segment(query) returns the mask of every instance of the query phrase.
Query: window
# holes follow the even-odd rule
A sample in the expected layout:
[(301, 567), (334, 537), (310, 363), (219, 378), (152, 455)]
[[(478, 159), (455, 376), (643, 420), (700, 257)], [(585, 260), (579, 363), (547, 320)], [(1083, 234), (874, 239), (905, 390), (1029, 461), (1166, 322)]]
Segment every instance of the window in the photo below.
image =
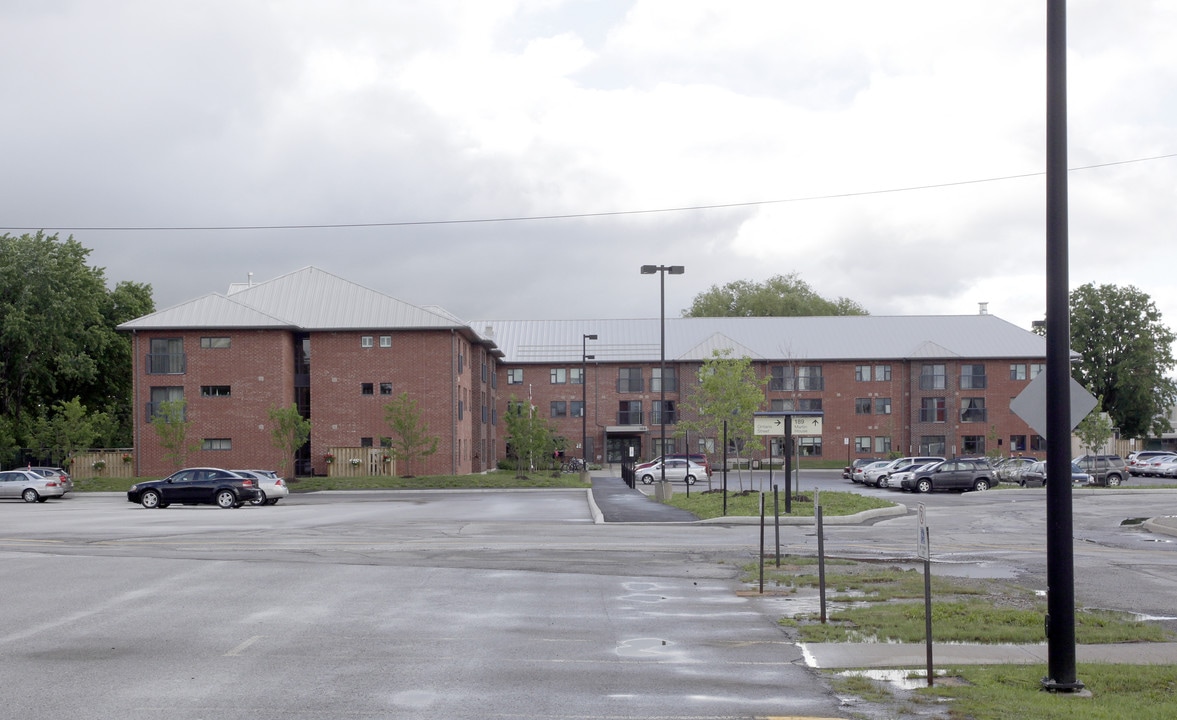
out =
[[(678, 392), (677, 383), (676, 368), (668, 366), (665, 370), (665, 385), (664, 390), (667, 392)], [(662, 392), (663, 388), (662, 377), (662, 368), (653, 368), (650, 389), (651, 392)]]
[(380, 447), (385, 448), (392, 448), (392, 437), (381, 437), (379, 440)]
[(1030, 450), (1033, 452), (1046, 452), (1046, 439), (1039, 435), (1035, 435), (1030, 438)]
[(563, 368), (552, 368), (550, 371), (550, 380), (551, 384), (567, 384), (567, 370)]
[(855, 370), (855, 380), (861, 382), (869, 382), (871, 379), (871, 365), (856, 365)]
[(1010, 440), (1009, 449), (1011, 453), (1016, 452), (1023, 452), (1028, 448), (1026, 443), (1027, 437), (1024, 435), (1011, 435)]
[[(161, 415), (161, 405), (166, 402), (180, 402), (184, 401), (183, 386), (163, 386), (150, 388), (150, 401), (147, 405), (146, 419), (149, 423), (155, 418)], [(186, 418), (186, 407), (185, 409), (185, 420)]]
[(232, 449), (231, 439), (227, 438), (206, 438), (202, 440), (201, 449), (211, 451), (227, 451)]
[(374, 395), (374, 387), (373, 383), (361, 383), (361, 394), (371, 396), (369, 395)]
[(889, 436), (876, 436), (874, 439), (874, 452), (878, 454), (883, 454), (890, 453), (892, 449), (892, 438)]
[(1029, 367), (1029, 375), (1030, 379), (1037, 377), (1041, 373), (1045, 371), (1045, 363), (1032, 363)]
[(984, 398), (961, 398), (961, 422), (985, 422), (987, 419), (987, 415)]
[(790, 399), (774, 399), (770, 401), (770, 409), (775, 412), (800, 411), (822, 411), (823, 407), (823, 401), (819, 398), (801, 398), (796, 400)]
[(855, 398), (855, 413), (859, 415), (866, 414), (871, 414), (872, 404), (872, 398)]
[(575, 417), (584, 417), (584, 401), (570, 401), (570, 416)]
[(874, 410), (875, 414), (887, 415), (891, 414), (892, 410), (891, 398), (874, 398)]
[(147, 357), (147, 374), (184, 374), (186, 370), (186, 356), (183, 350), (183, 338), (151, 338), (149, 346), (149, 353)]
[(508, 401), (507, 406), (507, 415), (513, 415), (520, 416), (524, 414), (526, 410), (526, 403), (522, 401)]
[(1010, 380), (1017, 381), (1027, 380), (1027, 368), (1026, 364), (1010, 364)]
[(373, 336), (366, 335), (361, 337), (361, 348), (373, 348)]
[(661, 437), (653, 438), (653, 445), (656, 456), (659, 456), (667, 454), (672, 454), (676, 452), (676, 439), (669, 437), (665, 439), (665, 444), (663, 444), (663, 440)]
[(201, 386), (201, 397), (231, 397), (230, 386)]
[(891, 381), (892, 377), (892, 370), (890, 365), (875, 365), (875, 381)]
[(782, 412), (795, 410), (795, 402), (791, 399), (771, 399), (770, 409), (774, 412)]
[(945, 436), (941, 435), (939, 436), (921, 436), (918, 453), (921, 455), (928, 456), (944, 456), (946, 448)]
[(552, 401), (550, 404), (550, 413), (551, 417), (565, 417), (567, 414), (567, 403), (564, 401)]
[(921, 398), (920, 418), (919, 421), (926, 423), (942, 423), (946, 422), (946, 398)]
[(457, 374), (460, 375), (464, 372), (465, 358), (463, 353), (459, 352), (457, 359)]
[(382, 348), (390, 348), (392, 343), (392, 339), (390, 335), (381, 335), (379, 338), (379, 346)]
[(820, 391), (824, 389), (821, 366), (801, 366), (795, 368), (791, 366), (772, 366), (769, 386), (769, 390), (776, 391)]
[(360, 437), (360, 446), (364, 448), (369, 448), (373, 447), (373, 437)]
[(580, 385), (584, 384), (584, 376), (582, 368), (571, 368), (569, 371), (569, 384)]
[(818, 435), (798, 438), (798, 456), (819, 457), (822, 455), (822, 438)]
[(457, 405), (457, 419), (460, 421), (464, 419), (464, 412), (465, 404), (464, 400), (459, 399)]
[(619, 368), (618, 373), (617, 392), (643, 392), (643, 382), (640, 368)]
[[(673, 424), (677, 422), (677, 416), (674, 401), (667, 400), (664, 406), (660, 407), (661, 405), (660, 401), (654, 400), (654, 408), (651, 413), (650, 423), (661, 425), (664, 419), (665, 424)], [(663, 409), (666, 412), (663, 418)]]
[(945, 365), (941, 364), (926, 364), (921, 367), (919, 386), (921, 390), (941, 390), (946, 389), (946, 376)]
[(393, 394), (392, 383), (388, 382), (383, 382), (379, 384), (379, 389), (380, 395), (388, 396)]
[(640, 425), (642, 421), (642, 405), (641, 401), (619, 401), (618, 425)]
[(985, 452), (985, 437), (982, 435), (967, 435), (961, 437), (962, 443), (962, 454), (967, 455), (983, 455)]
[(507, 370), (507, 381), (509, 385), (518, 384), (523, 384), (523, 368), (511, 368)]
[(961, 370), (960, 385), (961, 389), (985, 389), (987, 385), (985, 371), (985, 366), (982, 364), (966, 364), (961, 366)]
[(809, 399), (804, 398), (797, 400), (798, 410), (803, 411), (822, 411), (822, 399), (818, 398)]
[(229, 349), (231, 346), (231, 337), (201, 337), (201, 349)]
[(871, 452), (871, 436), (860, 436), (855, 438), (855, 452), (861, 454)]
[(481, 380), (483, 383), (487, 382), (488, 376), (488, 367), (486, 363), (482, 361), (481, 366)]

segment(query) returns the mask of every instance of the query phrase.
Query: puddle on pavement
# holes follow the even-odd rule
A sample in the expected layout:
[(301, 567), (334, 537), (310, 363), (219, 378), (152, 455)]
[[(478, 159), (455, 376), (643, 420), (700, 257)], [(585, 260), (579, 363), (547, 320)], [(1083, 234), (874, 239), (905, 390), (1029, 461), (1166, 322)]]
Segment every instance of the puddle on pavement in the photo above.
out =
[[(838, 673), (841, 677), (862, 677), (881, 682), (885, 682), (898, 688), (906, 690), (913, 690), (928, 687), (926, 672), (921, 670), (887, 669), (874, 669), (870, 670), (851, 670)], [(948, 676), (941, 671), (936, 671), (933, 677), (933, 683), (940, 684), (942, 680), (947, 680)]]

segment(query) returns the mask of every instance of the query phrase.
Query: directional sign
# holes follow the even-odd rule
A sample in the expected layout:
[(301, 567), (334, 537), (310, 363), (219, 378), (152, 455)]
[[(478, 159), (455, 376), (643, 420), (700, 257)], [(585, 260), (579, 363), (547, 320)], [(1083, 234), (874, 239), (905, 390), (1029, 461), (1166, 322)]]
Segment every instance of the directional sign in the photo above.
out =
[(921, 502), (918, 506), (918, 526), (917, 549), (917, 556), (921, 559), (930, 560), (930, 547), (926, 517), (925, 505)]
[(805, 416), (792, 416), (792, 435), (822, 435), (823, 420), (821, 417)]
[(754, 416), (754, 434), (758, 436), (766, 435), (773, 436), (784, 436), (786, 417), (766, 417)]
[[(1046, 439), (1046, 371), (1039, 373), (1021, 393), (1010, 402), (1010, 410), (1023, 420), (1041, 436)], [(1097, 399), (1073, 378), (1068, 378), (1070, 382), (1070, 428), (1072, 432), (1097, 404)]]

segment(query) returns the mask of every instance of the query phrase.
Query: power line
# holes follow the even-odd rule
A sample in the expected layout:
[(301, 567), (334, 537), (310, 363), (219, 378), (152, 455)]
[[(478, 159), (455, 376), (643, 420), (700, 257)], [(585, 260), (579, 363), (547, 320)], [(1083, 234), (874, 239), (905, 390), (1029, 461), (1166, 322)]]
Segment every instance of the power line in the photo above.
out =
[[(143, 231), (243, 231), (266, 230), (349, 229), (526, 222), (642, 215), (751, 207), (859, 197), (926, 190), (998, 182), (1044, 176), (1043, 171), (986, 178), (891, 188), (779, 199), (645, 209), (541, 215), (480, 218), (352, 223), (261, 225), (187, 226), (148, 226), (0, 227), (4, 231), (25, 231), (50, 230), (72, 232), (95, 231), (118, 231), (122, 232)], [(1071, 172), (1175, 158), (1177, 153), (1149, 157), (1095, 164), (1069, 168)]]

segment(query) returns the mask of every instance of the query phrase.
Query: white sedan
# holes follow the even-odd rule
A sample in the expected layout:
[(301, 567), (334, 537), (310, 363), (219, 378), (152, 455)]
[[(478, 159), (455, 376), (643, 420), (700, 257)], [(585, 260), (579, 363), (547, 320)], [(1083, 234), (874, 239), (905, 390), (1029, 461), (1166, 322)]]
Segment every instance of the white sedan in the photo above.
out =
[(640, 480), (644, 484), (650, 484), (656, 481), (661, 481), (663, 474), (664, 467), (666, 481), (685, 481), (688, 485), (695, 484), (697, 477), (706, 477), (706, 468), (699, 464), (683, 459), (670, 458), (665, 461), (651, 464), (636, 471)]
[(288, 497), (289, 489), (284, 480), (273, 471), (263, 470), (231, 470), (241, 476), (253, 478), (257, 481), (260, 492), (256, 498), (250, 501), (252, 505), (258, 506), (269, 505), (275, 505), (280, 499)]

